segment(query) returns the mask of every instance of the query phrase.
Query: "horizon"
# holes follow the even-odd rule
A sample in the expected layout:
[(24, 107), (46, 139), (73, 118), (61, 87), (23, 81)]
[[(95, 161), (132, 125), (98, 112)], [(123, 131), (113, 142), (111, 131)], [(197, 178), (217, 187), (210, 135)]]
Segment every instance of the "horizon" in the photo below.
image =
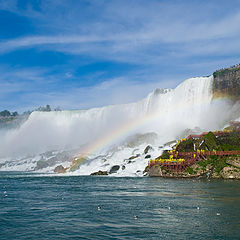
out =
[(199, 0), (189, 2), (175, 0), (170, 3), (156, 0), (150, 2), (146, 0), (115, 1), (107, 2), (103, 0), (97, 1), (84, 0), (80, 2), (62, 0), (57, 2), (51, 1), (36, 1), (28, 0), (20, 1), (14, 0), (0, 1), (0, 110), (5, 110), (22, 112), (35, 109), (48, 104), (53, 108), (59, 107), (65, 110), (87, 109), (116, 104), (122, 104), (139, 101), (157, 88), (174, 88), (186, 79), (210, 75), (218, 69), (234, 65), (240, 62), (239, 54), (240, 48), (239, 38), (240, 34), (239, 22), (240, 18), (240, 1), (234, 0), (231, 5), (222, 0), (215, 0), (205, 3)]

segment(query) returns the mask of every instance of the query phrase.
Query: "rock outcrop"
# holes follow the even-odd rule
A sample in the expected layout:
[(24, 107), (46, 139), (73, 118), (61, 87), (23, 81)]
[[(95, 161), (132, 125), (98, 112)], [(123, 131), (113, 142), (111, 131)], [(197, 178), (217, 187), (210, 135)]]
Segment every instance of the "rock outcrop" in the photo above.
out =
[(99, 170), (98, 172), (94, 172), (89, 175), (93, 175), (91, 176), (95, 175), (108, 175), (107, 171), (103, 171)]
[(214, 80), (213, 81), (213, 98), (220, 98), (225, 97), (230, 99), (235, 102), (236, 101), (240, 100), (240, 65), (237, 65), (232, 67), (224, 69), (219, 70), (213, 73)]
[(147, 154), (148, 152), (153, 150), (153, 149), (149, 144), (144, 150), (144, 154)]
[(109, 172), (109, 174), (116, 173), (120, 168), (120, 166), (119, 165), (116, 165), (112, 166), (112, 167)]
[(57, 173), (65, 173), (66, 171), (66, 169), (61, 165), (57, 165), (59, 166), (55, 167), (54, 172)]
[(240, 159), (238, 158), (234, 158), (236, 159), (230, 159), (226, 161), (226, 163), (235, 167), (240, 168)]
[(179, 172), (169, 171), (159, 166), (154, 166), (150, 168), (148, 172), (149, 176), (154, 177), (177, 178), (191, 178), (205, 176), (210, 176), (211, 170), (212, 172), (212, 167), (211, 165), (207, 165), (205, 168), (201, 168), (198, 164), (195, 164), (190, 167), (191, 168), (186, 169), (186, 171)]
[(225, 179), (240, 179), (240, 169), (237, 168), (232, 166), (228, 166), (230, 167), (224, 167), (220, 173), (221, 177)]
[(132, 160), (140, 156), (140, 154), (136, 154), (136, 155), (129, 157), (129, 160)]

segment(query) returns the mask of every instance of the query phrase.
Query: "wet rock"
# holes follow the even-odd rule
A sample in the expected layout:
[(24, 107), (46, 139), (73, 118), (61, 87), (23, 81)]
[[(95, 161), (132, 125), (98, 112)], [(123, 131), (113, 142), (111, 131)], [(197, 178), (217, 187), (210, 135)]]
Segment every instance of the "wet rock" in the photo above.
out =
[(140, 156), (140, 154), (137, 154), (134, 156), (129, 157), (129, 160), (131, 160), (136, 158)]
[(144, 150), (144, 154), (147, 154), (148, 152), (153, 150), (153, 149), (149, 144)]
[(240, 168), (240, 159), (231, 159), (230, 161), (230, 159), (226, 161), (226, 163), (236, 167)]
[(86, 159), (85, 157), (78, 157), (73, 160), (71, 165), (69, 169), (71, 172), (77, 170), (79, 167)]
[(150, 172), (149, 171), (149, 166), (146, 166), (146, 167), (143, 172), (143, 174)]
[(99, 170), (98, 172), (94, 172), (89, 175), (108, 175), (107, 171), (103, 171)]
[(57, 165), (59, 166), (55, 167), (54, 172), (57, 173), (65, 173), (66, 171), (66, 169), (61, 165)]
[(50, 151), (41, 155), (41, 159), (37, 162), (37, 164), (35, 168), (35, 170), (38, 170), (49, 167), (52, 167), (57, 164), (61, 164), (62, 162), (69, 161), (71, 158), (69, 154), (70, 153), (65, 152), (61, 152), (56, 154), (55, 156), (49, 157), (53, 153)]
[(127, 163), (128, 164), (135, 162), (136, 161), (128, 160)]
[(160, 166), (154, 165), (156, 166), (151, 167), (149, 170), (149, 176), (156, 177), (163, 177), (164, 176), (162, 172), (162, 170)]
[(109, 174), (115, 173), (119, 170), (120, 166), (119, 165), (115, 165), (110, 169)]
[(210, 178), (218, 179), (222, 177), (216, 172), (214, 170), (210, 176)]
[(222, 178), (227, 179), (240, 179), (240, 169), (233, 167), (225, 167), (221, 170), (220, 174)]
[(36, 166), (35, 169), (36, 170), (42, 169), (50, 166), (50, 164), (46, 161), (43, 160), (43, 157), (42, 159), (38, 161)]
[(150, 158), (151, 158), (151, 155), (147, 155), (146, 154), (145, 159)]

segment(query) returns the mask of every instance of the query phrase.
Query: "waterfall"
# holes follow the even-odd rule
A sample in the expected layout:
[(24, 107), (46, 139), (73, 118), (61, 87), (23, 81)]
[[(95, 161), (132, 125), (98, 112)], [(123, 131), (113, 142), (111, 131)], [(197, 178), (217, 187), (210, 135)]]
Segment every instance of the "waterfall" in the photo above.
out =
[[(29, 155), (34, 156), (49, 151), (68, 151), (72, 149), (78, 148), (80, 152), (86, 145), (90, 145), (100, 139), (106, 139), (106, 143), (99, 144), (97, 151), (101, 151), (101, 147), (110, 147), (130, 136), (138, 133), (142, 134), (152, 132), (158, 134), (158, 143), (163, 143), (169, 139), (173, 139), (187, 128), (193, 129), (194, 127), (198, 127), (203, 130), (212, 129), (220, 125), (223, 119), (214, 117), (216, 115), (216, 109), (212, 103), (212, 86), (213, 76), (188, 79), (174, 89), (158, 89), (151, 93), (144, 99), (135, 103), (108, 106), (100, 108), (95, 108), (87, 110), (69, 111), (43, 112), (33, 112), (25, 122), (18, 128), (7, 131), (0, 139), (0, 159), (15, 159)], [(109, 138), (104, 137), (109, 135)]]

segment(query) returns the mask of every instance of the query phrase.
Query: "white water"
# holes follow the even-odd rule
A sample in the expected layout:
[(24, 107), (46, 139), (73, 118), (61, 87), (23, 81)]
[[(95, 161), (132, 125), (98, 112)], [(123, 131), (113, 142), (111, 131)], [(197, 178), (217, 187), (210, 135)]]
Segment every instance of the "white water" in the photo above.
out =
[[(150, 142), (154, 149), (151, 154), (151, 157), (158, 156), (162, 151), (159, 146), (170, 140), (176, 139), (187, 128), (191, 129), (198, 127), (202, 130), (211, 130), (221, 128), (226, 121), (226, 116), (222, 114), (223, 109), (226, 112), (231, 110), (226, 103), (212, 103), (212, 84), (213, 76), (188, 79), (173, 90), (157, 90), (147, 96), (148, 97), (138, 102), (129, 104), (108, 106), (107, 107), (76, 111), (46, 112), (33, 112), (25, 123), (22, 124), (20, 128), (9, 131), (1, 135), (0, 144), (0, 162), (2, 166), (0, 170), (36, 170), (38, 160), (44, 161), (48, 161), (55, 157), (55, 162), (38, 170), (46, 172), (52, 171), (56, 165), (70, 166), (69, 159), (59, 157), (62, 150), (72, 156), (76, 156), (82, 153), (87, 145), (104, 138), (124, 126), (129, 126), (134, 121), (133, 127), (125, 128), (126, 130), (112, 136), (109, 142), (90, 154), (87, 161), (80, 166), (80, 168), (73, 174), (89, 174), (94, 171), (103, 170), (109, 171), (112, 165), (124, 165), (125, 169), (121, 169), (114, 175), (128, 175), (135, 174), (138, 169), (140, 175), (150, 159), (145, 159), (144, 149)], [(158, 137), (153, 141), (148, 139), (139, 141), (137, 146), (127, 146), (125, 139), (138, 133), (144, 134), (151, 132), (157, 133)], [(136, 154), (136, 151), (140, 156), (130, 163), (126, 163), (128, 158)], [(46, 155), (42, 153), (49, 151)]]

